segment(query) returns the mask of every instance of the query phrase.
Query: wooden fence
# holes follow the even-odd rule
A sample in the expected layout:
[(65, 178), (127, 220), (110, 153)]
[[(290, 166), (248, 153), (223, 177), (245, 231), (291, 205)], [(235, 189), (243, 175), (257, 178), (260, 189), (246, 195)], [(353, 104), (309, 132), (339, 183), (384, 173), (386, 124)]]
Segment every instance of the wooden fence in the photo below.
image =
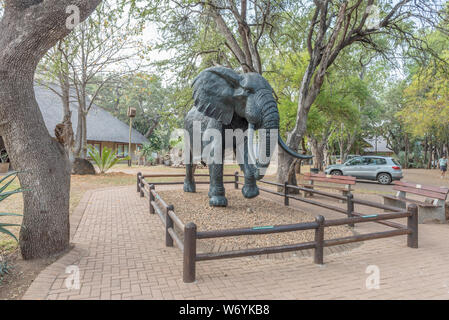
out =
[[(166, 185), (183, 184), (183, 182), (147, 182), (145, 178), (161, 178), (184, 177), (184, 174), (162, 174), (144, 175), (137, 173), (137, 190), (141, 197), (148, 197), (150, 214), (157, 214), (165, 225), (166, 235), (166, 247), (174, 247), (174, 242), (183, 253), (183, 280), (187, 283), (194, 282), (196, 277), (196, 262), (210, 260), (222, 259), (314, 249), (314, 263), (319, 264), (324, 264), (324, 247), (327, 247), (362, 241), (403, 235), (407, 235), (407, 246), (411, 248), (418, 248), (418, 209), (416, 204), (410, 204), (406, 210), (369, 201), (354, 198), (352, 194), (348, 194), (347, 197), (326, 192), (262, 180), (258, 181), (260, 183), (284, 188), (282, 193), (259, 186), (259, 190), (280, 196), (284, 198), (284, 203), (287, 207), (291, 199), (318, 206), (347, 215), (347, 218), (327, 220), (321, 214), (312, 222), (272, 226), (265, 226), (207, 231), (198, 231), (195, 223), (191, 222), (184, 224), (175, 213), (174, 206), (165, 202), (155, 190), (155, 185)], [(206, 253), (197, 253), (197, 240), (214, 238), (269, 234), (298, 231), (315, 230), (314, 241), (302, 243), (260, 248), (254, 248), (222, 252)], [(374, 222), (391, 227), (395, 230), (385, 231), (326, 240), (324, 239), (325, 227), (346, 225), (353, 226), (357, 223), (365, 223)], [(346, 209), (297, 196), (288, 193), (294, 189), (344, 201), (348, 204)], [(377, 214), (364, 215), (354, 211), (354, 204), (377, 208), (388, 212)], [(244, 184), (238, 181), (241, 176), (238, 172), (233, 175), (228, 173), (223, 177), (233, 177), (233, 181), (226, 181), (223, 183), (234, 184), (235, 189)], [(390, 221), (398, 218), (407, 218), (407, 226)], [(208, 177), (208, 174), (199, 174), (194, 177)], [(208, 184), (208, 181), (198, 181), (197, 184)], [(180, 230), (181, 236), (175, 232), (175, 226)]]

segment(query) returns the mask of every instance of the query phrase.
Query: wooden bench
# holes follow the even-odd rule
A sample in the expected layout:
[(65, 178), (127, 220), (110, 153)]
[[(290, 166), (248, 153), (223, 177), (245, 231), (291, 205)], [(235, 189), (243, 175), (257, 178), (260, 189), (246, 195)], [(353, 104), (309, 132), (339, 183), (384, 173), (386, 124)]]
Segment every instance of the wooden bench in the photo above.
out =
[[(449, 188), (445, 187), (428, 186), (400, 181), (395, 181), (394, 184), (393, 190), (398, 191), (396, 196), (383, 195), (384, 200), (384, 204), (395, 206), (401, 208), (406, 208), (406, 203), (414, 203), (418, 205), (418, 223), (432, 222), (437, 221), (443, 223), (446, 221), (445, 210), (445, 201), (449, 192)], [(425, 197), (424, 201), (407, 198), (407, 193)]]
[[(316, 187), (321, 188), (325, 188), (337, 190), (341, 192), (343, 196), (347, 196), (351, 191), (351, 186), (356, 184), (356, 178), (349, 176), (328, 175), (321, 173), (317, 174), (309, 173), (304, 173), (304, 179), (310, 182), (307, 184), (301, 184), (306, 188), (313, 189)], [(304, 197), (311, 197), (314, 195), (311, 193), (305, 192)], [(325, 182), (327, 184), (321, 184)], [(343, 200), (339, 202), (344, 202)]]

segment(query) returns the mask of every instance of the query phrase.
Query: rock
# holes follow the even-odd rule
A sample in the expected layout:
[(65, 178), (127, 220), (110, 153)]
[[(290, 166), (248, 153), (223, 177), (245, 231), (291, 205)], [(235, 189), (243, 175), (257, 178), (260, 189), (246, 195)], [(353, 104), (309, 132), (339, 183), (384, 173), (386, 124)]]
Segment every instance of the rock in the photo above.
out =
[(72, 165), (72, 174), (83, 175), (95, 175), (96, 173), (95, 169), (91, 162), (85, 159), (80, 158), (76, 158)]

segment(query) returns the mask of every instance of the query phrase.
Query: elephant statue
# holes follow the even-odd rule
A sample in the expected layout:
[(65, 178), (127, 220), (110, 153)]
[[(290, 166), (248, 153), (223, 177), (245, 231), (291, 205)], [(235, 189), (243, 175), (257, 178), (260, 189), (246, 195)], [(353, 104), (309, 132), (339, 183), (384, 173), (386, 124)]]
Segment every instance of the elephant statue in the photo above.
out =
[[(208, 161), (210, 181), (209, 197), (211, 206), (218, 207), (227, 207), (227, 202), (223, 180), (223, 168), (225, 149), (229, 144), (224, 143), (225, 130), (240, 130), (248, 133), (239, 142), (234, 140), (231, 145), (235, 154), (237, 148), (241, 148), (243, 156), (239, 164), (241, 169), (244, 173), (244, 184), (242, 191), (244, 197), (250, 199), (259, 195), (259, 191), (256, 181), (262, 179), (271, 159), (273, 143), (273, 131), (278, 136), (274, 144), (278, 143), (283, 150), (294, 157), (302, 159), (310, 159), (310, 157), (299, 154), (289, 149), (278, 134), (279, 124), (279, 114), (276, 101), (273, 95), (273, 90), (267, 80), (257, 73), (250, 73), (240, 74), (231, 69), (223, 67), (211, 67), (201, 72), (193, 82), (193, 91), (194, 105), (185, 118), (185, 124), (186, 175), (184, 183), (184, 192), (195, 192), (196, 188), (194, 179), (195, 161), (205, 162), (203, 158), (199, 159), (194, 157), (195, 138), (195, 130), (200, 132), (201, 138), (199, 143), (201, 155), (207, 146), (212, 150), (213, 161)], [(252, 161), (255, 153), (253, 139), (255, 130), (261, 130), (266, 132), (265, 137), (259, 140), (259, 150), (265, 149), (267, 158), (264, 162)], [(204, 134), (209, 131), (220, 133), (220, 137), (214, 136), (212, 141), (208, 138), (204, 139)], [(219, 156), (218, 162), (215, 156)]]

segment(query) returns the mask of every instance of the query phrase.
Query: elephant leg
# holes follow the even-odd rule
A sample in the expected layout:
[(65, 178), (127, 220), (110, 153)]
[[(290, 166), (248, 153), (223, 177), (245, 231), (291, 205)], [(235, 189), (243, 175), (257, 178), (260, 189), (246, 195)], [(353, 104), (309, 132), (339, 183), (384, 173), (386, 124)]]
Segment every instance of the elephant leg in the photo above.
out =
[(193, 193), (197, 192), (196, 191), (196, 186), (194, 178), (194, 174), (196, 166), (197, 165), (191, 164), (187, 164), (186, 167), (186, 177), (184, 183), (184, 192)]
[(210, 198), (209, 205), (216, 207), (227, 207), (227, 200), (225, 196), (225, 190), (223, 182), (223, 164), (214, 164), (209, 165), (210, 184), (209, 197)]
[(244, 163), (240, 165), (240, 167), (244, 173), (245, 178), (244, 185), (242, 189), (242, 193), (245, 198), (249, 199), (257, 197), (259, 194), (259, 190), (256, 183), (257, 182), (256, 177), (256, 169), (255, 165), (248, 163), (248, 155), (247, 138), (245, 138), (244, 155)]
[(249, 199), (257, 197), (259, 194), (259, 190), (256, 183), (256, 179), (253, 174), (247, 174), (246, 172), (251, 170), (244, 171), (245, 173), (245, 178), (244, 185), (242, 189), (242, 193), (245, 198)]
[(188, 162), (186, 165), (186, 174), (184, 182), (184, 186), (183, 188), (184, 192), (193, 193), (197, 192), (196, 191), (196, 187), (194, 177), (195, 170), (197, 166), (193, 164), (192, 159), (192, 152), (190, 152), (189, 164)]

